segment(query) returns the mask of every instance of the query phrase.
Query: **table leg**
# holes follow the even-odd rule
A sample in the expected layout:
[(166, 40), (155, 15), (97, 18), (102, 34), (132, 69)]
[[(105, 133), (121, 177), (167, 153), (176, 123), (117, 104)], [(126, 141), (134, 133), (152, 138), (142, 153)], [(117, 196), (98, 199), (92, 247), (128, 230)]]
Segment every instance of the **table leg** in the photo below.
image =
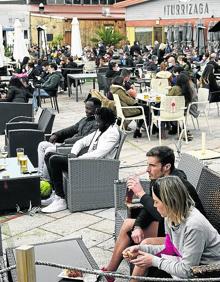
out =
[(78, 79), (75, 79), (76, 93), (76, 102), (78, 102)]
[(41, 107), (41, 101), (40, 92), (40, 88), (38, 88), (38, 107)]
[(95, 89), (95, 78), (93, 78), (93, 89)]
[(72, 93), (71, 89), (70, 78), (67, 74), (67, 80), (68, 94), (69, 98), (70, 97)]

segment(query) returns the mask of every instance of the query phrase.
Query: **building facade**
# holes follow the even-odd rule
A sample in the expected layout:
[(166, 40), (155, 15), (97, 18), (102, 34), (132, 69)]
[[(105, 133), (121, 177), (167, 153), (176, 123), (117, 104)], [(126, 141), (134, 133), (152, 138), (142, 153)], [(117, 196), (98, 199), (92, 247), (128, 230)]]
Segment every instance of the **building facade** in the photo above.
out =
[(50, 34), (48, 43), (50, 44), (54, 37), (60, 34), (63, 38), (62, 44), (66, 45), (70, 45), (71, 41), (71, 22), (73, 17), (77, 17), (79, 22), (82, 44), (84, 46), (91, 45), (91, 39), (95, 34), (98, 28), (102, 26), (115, 28), (125, 35), (126, 33), (124, 8), (118, 8), (111, 5), (88, 5), (66, 4), (63, 5), (53, 4), (44, 5), (44, 11), (39, 12), (39, 5), (30, 5), (30, 15), (31, 37), (32, 44), (37, 44), (37, 32), (36, 28), (40, 25), (46, 25), (47, 34)]
[(124, 8), (126, 9), (125, 16), (127, 31), (127, 36), (132, 45), (134, 40), (139, 40), (141, 44), (152, 45), (155, 40), (166, 43), (168, 28), (171, 27), (179, 27), (179, 35), (180, 40), (184, 33), (184, 27), (187, 25), (191, 25), (194, 30), (199, 22), (204, 30), (205, 38), (207, 34), (210, 25), (220, 20), (220, 4), (219, 0), (127, 0), (123, 2), (115, 4), (114, 6)]

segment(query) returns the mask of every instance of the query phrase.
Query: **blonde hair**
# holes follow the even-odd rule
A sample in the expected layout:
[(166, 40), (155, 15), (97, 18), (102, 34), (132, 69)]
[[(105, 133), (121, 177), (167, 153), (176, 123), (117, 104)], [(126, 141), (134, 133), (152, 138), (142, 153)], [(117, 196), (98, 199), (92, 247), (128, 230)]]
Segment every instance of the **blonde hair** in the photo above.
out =
[(190, 210), (195, 203), (189, 194), (185, 186), (179, 177), (175, 176), (167, 176), (161, 178), (157, 180), (153, 187), (153, 191), (156, 196), (161, 200), (166, 207), (167, 213), (167, 218), (170, 223), (174, 223), (175, 225), (179, 224), (185, 220)]

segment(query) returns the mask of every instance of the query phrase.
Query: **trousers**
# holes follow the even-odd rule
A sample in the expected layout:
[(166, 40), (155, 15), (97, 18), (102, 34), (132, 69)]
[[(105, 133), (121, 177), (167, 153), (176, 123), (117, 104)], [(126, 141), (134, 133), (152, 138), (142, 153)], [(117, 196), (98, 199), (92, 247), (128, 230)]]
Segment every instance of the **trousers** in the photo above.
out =
[(45, 164), (44, 158), (47, 153), (52, 152), (56, 152), (56, 145), (50, 142), (46, 141), (43, 141), (39, 143), (38, 148), (38, 171), (41, 177), (41, 178), (49, 180), (49, 174), (47, 168), (47, 166)]
[(62, 175), (63, 171), (68, 171), (68, 156), (60, 153), (54, 152), (48, 152), (45, 156), (44, 160), (47, 167), (51, 182), (56, 194), (62, 198), (66, 197), (65, 196), (63, 186), (63, 177)]

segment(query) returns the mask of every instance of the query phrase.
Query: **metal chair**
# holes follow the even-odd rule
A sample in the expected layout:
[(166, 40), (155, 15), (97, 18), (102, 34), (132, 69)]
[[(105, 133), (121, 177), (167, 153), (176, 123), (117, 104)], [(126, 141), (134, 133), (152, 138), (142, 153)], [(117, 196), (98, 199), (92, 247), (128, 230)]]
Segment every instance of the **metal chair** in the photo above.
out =
[[(159, 145), (161, 145), (161, 123), (164, 122), (173, 121), (177, 121), (179, 125), (180, 121), (183, 125), (183, 129), (185, 136), (186, 143), (188, 143), (186, 126), (185, 117), (184, 113), (186, 108), (185, 105), (185, 97), (183, 96), (161, 96), (160, 108), (152, 106), (151, 107), (152, 118), (150, 131), (152, 135), (153, 124), (157, 125), (159, 129)], [(154, 110), (159, 111), (159, 115), (155, 114)], [(178, 125), (178, 129), (179, 131), (179, 127)]]
[[(142, 106), (130, 106), (122, 107), (121, 104), (120, 100), (117, 94), (113, 94), (113, 96), (115, 103), (117, 115), (117, 117), (121, 119), (121, 123), (120, 128), (122, 129), (124, 126), (124, 121), (128, 120), (132, 121), (133, 120), (139, 120), (143, 119), (149, 141), (150, 141), (150, 138), (147, 124), (146, 119), (144, 112), (144, 110)], [(135, 109), (139, 109), (141, 110), (141, 114), (136, 116), (130, 117), (126, 117), (123, 112), (123, 109), (133, 109), (131, 108)]]
[[(196, 119), (197, 125), (199, 130), (199, 123), (198, 118), (203, 115), (204, 115), (206, 120), (207, 126), (209, 130), (210, 134), (211, 132), (211, 130), (209, 125), (208, 116), (208, 112), (207, 108), (209, 104), (209, 99), (208, 101), (209, 94), (209, 90), (205, 88), (199, 88), (198, 91), (198, 101), (194, 102), (192, 102), (188, 105), (186, 117), (186, 124), (190, 115), (192, 120), (192, 122), (195, 129), (194, 119)], [(190, 112), (191, 107), (193, 107), (193, 105), (198, 105), (198, 110), (199, 114), (198, 117), (194, 117)]]

